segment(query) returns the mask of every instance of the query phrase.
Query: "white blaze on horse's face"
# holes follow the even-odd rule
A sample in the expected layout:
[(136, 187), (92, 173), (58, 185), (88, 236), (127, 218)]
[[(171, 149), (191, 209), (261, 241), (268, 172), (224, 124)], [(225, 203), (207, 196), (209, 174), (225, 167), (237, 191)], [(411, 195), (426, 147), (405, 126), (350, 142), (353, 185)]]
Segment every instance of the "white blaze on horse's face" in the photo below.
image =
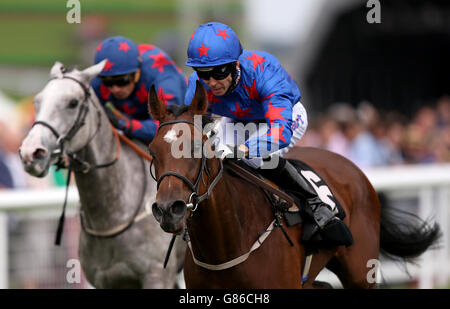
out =
[(164, 137), (164, 139), (167, 143), (171, 144), (175, 142), (178, 138), (176, 131), (173, 129), (172, 129), (168, 131)]

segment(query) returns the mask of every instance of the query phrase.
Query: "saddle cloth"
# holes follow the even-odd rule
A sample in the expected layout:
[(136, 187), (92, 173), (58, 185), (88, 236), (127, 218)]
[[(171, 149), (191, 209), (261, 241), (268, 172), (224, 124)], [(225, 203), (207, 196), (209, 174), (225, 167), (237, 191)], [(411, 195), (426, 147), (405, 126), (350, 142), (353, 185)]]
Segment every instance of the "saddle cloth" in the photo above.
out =
[[(288, 209), (284, 209), (282, 213), (287, 226), (293, 226), (302, 223), (302, 242), (306, 244), (311, 252), (317, 251), (317, 248), (328, 246), (327, 242), (320, 235), (313, 236), (313, 231), (316, 225), (312, 210), (305, 198), (297, 192), (286, 189), (281, 178), (275, 185), (275, 189), (280, 189), (292, 197), (296, 205)], [(328, 204), (339, 219), (344, 219), (346, 215), (344, 210), (325, 181), (317, 172), (304, 162), (296, 160), (289, 159), (289, 162), (296, 168), (298, 172), (314, 189), (319, 197), (324, 203)], [(264, 178), (258, 169), (254, 169), (243, 162), (239, 160), (234, 162), (243, 168), (259, 177)], [(272, 179), (265, 183), (273, 185)], [(341, 238), (341, 235), (335, 235), (337, 238)], [(273, 197), (272, 202), (277, 199)]]
[[(313, 169), (308, 165), (302, 161), (289, 159), (288, 161), (296, 168), (298, 172), (313, 188), (316, 192), (321, 201), (330, 206), (330, 207), (339, 219), (344, 219), (346, 215), (344, 210), (337, 199), (334, 196), (330, 188), (322, 177)], [(303, 204), (307, 202), (300, 196), (292, 191), (286, 190), (287, 194), (288, 193), (300, 202), (300, 205), (305, 205)], [(310, 207), (301, 207), (301, 211), (308, 211)], [(280, 186), (283, 190), (283, 183), (279, 183)]]

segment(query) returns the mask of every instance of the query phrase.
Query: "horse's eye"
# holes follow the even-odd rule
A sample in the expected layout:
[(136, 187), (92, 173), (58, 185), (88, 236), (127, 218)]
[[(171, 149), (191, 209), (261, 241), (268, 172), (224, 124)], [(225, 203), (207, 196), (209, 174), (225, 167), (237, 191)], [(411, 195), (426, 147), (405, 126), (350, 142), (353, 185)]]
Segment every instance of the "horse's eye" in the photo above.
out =
[(78, 100), (76, 99), (71, 99), (69, 103), (69, 108), (73, 108), (77, 107), (78, 103)]

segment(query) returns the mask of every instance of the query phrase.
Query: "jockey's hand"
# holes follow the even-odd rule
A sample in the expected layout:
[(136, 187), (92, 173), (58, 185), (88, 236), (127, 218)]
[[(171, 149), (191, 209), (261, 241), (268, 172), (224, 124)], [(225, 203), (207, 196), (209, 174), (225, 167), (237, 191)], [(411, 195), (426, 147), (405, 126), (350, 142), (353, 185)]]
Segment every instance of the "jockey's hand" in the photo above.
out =
[(238, 146), (220, 144), (216, 146), (216, 151), (218, 152), (221, 159), (241, 159), (246, 156), (247, 153), (248, 155), (248, 148), (244, 145), (240, 145)]
[(132, 130), (132, 121), (126, 116), (116, 109), (111, 102), (107, 102), (105, 105), (105, 111), (107, 115), (108, 118), (114, 127), (123, 131), (126, 135), (130, 135), (130, 134)]

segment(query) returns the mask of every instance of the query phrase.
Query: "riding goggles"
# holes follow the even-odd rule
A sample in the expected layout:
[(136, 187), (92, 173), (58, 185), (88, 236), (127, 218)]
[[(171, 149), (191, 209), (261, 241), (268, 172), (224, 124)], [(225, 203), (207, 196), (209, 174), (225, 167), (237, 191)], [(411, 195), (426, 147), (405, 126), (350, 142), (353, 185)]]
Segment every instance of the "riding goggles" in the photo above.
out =
[(197, 73), (198, 77), (204, 80), (208, 80), (212, 77), (216, 80), (222, 80), (226, 78), (232, 72), (234, 63), (228, 63), (223, 65), (211, 67), (194, 67), (194, 69)]
[(134, 73), (130, 73), (132, 74), (127, 74), (115, 76), (105, 76), (100, 77), (101, 80), (103, 84), (107, 87), (114, 87), (112, 86), (116, 85), (119, 87), (123, 87), (128, 85), (132, 82), (134, 81)]

